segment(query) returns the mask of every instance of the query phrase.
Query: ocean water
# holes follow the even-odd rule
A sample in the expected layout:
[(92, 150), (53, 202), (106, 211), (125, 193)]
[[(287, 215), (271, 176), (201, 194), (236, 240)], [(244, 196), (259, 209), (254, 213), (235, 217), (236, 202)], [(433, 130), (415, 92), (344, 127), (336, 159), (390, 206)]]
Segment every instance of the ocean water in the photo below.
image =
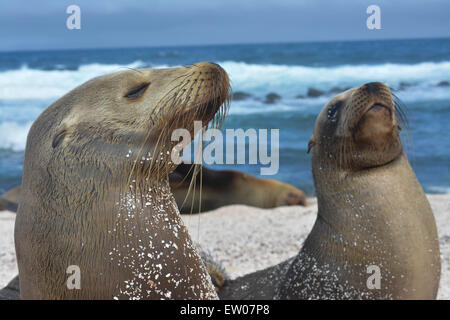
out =
[[(316, 117), (325, 103), (338, 91), (372, 81), (381, 81), (387, 83), (408, 108), (409, 127), (408, 138), (404, 142), (411, 163), (425, 191), (431, 193), (450, 193), (450, 129), (450, 39), (431, 39), (427, 40), (405, 40), (274, 44), (118, 49), (23, 52), (0, 52), (0, 194), (20, 183), (26, 139), (31, 124), (46, 107), (70, 90), (93, 77), (127, 68), (164, 67), (178, 66), (203, 61), (213, 61), (224, 67), (229, 74), (234, 92), (244, 92), (250, 96), (246, 99), (233, 101), (224, 128), (280, 128), (280, 171), (273, 178), (290, 183), (313, 195), (314, 190), (311, 172), (311, 157), (306, 153), (307, 143), (311, 135)], [(222, 165), (214, 167), (242, 170), (257, 176), (260, 171), (261, 165)], [(265, 103), (265, 96), (270, 93), (275, 93), (281, 97), (273, 103)], [(309, 89), (321, 90), (322, 94), (316, 97), (308, 96)]]

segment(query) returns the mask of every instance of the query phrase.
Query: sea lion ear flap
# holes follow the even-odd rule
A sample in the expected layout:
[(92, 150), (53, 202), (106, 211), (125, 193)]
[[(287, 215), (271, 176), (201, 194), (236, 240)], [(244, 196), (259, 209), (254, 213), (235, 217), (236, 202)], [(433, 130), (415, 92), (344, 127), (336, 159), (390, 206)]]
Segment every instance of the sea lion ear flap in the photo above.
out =
[(63, 141), (67, 132), (66, 128), (65, 126), (61, 126), (56, 132), (52, 142), (52, 147), (55, 148)]
[(311, 137), (311, 138), (308, 143), (308, 147), (307, 152), (309, 154), (311, 150), (316, 144), (314, 137)]

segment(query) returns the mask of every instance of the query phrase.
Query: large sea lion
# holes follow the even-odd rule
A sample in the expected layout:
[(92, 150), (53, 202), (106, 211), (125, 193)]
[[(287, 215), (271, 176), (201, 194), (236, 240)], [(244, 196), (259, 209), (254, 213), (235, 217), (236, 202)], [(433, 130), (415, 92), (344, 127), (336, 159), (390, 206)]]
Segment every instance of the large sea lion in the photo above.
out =
[(228, 75), (220, 66), (212, 63), (200, 63), (182, 68), (129, 70), (95, 78), (74, 89), (47, 108), (32, 125), (28, 136), (25, 154), (21, 195), (15, 226), (15, 241), (20, 280), (20, 295), (26, 299), (209, 299), (217, 297), (209, 275), (182, 222), (174, 199), (170, 191), (167, 175), (175, 168), (168, 155), (177, 142), (171, 142), (171, 133), (176, 128), (186, 128), (193, 134), (194, 120), (201, 120), (205, 126), (212, 119), (214, 124), (222, 121), (227, 104), (229, 91)]
[(228, 282), (220, 293), (220, 297), (226, 299), (429, 299), (436, 298), (440, 276), (440, 255), (436, 223), (428, 201), (403, 151), (399, 132), (402, 113), (397, 100), (386, 85), (376, 82), (348, 90), (332, 99), (323, 109), (318, 117), (309, 146), (312, 150), (312, 167), (318, 202), (318, 215), (314, 226), (298, 255), (276, 266)]
[[(213, 210), (223, 206), (234, 204), (242, 204), (262, 208), (272, 208), (282, 206), (299, 205), (306, 206), (306, 196), (302, 191), (288, 184), (271, 179), (265, 179), (257, 178), (242, 172), (231, 170), (214, 170), (198, 165), (197, 170), (193, 165), (182, 163), (169, 175), (169, 180), (171, 188), (179, 208), (182, 213), (195, 213)], [(202, 171), (196, 175), (195, 190), (191, 183), (195, 170)]]

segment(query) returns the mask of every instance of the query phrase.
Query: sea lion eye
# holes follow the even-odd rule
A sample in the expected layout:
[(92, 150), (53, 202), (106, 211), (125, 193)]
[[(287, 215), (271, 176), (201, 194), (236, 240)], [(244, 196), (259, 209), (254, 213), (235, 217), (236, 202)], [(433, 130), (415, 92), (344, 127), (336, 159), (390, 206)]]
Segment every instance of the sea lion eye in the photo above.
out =
[(338, 112), (342, 104), (342, 101), (338, 101), (340, 102), (337, 102), (328, 108), (327, 115), (328, 120), (331, 122), (336, 122), (338, 119)]
[(128, 92), (125, 96), (127, 98), (132, 99), (136, 99), (140, 97), (143, 94), (150, 84), (150, 82), (148, 82), (136, 88), (134, 88)]

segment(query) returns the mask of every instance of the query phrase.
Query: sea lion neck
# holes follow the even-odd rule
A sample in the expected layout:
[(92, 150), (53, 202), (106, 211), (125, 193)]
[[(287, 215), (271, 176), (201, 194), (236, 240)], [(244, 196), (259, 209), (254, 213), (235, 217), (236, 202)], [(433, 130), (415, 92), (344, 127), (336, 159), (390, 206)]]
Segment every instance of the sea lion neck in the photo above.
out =
[(313, 165), (313, 173), (318, 201), (319, 215), (326, 220), (332, 220), (335, 229), (340, 223), (345, 229), (349, 226), (341, 217), (348, 212), (360, 211), (362, 218), (365, 212), (369, 198), (372, 205), (382, 207), (387, 199), (393, 196), (389, 193), (405, 189), (400, 179), (392, 179), (393, 175), (405, 179), (415, 179), (414, 173), (410, 167), (405, 153), (402, 153), (399, 157), (384, 165), (356, 171), (351, 171), (337, 167), (330, 168), (329, 166), (317, 165)]
[[(437, 239), (436, 228), (429, 204), (410, 166), (404, 152), (396, 160), (386, 165), (345, 175), (341, 172), (322, 174), (314, 174), (318, 200), (318, 216), (316, 222), (301, 251), (293, 267), (312, 263), (320, 268), (324, 266), (336, 273), (339, 278), (341, 274), (353, 274), (351, 287), (359, 290), (347, 288), (347, 292), (367, 292), (367, 297), (390, 298), (415, 298), (420, 292), (431, 299), (435, 295), (437, 288), (428, 286), (430, 281), (439, 274), (439, 255), (435, 253)], [(382, 271), (383, 285), (380, 291), (366, 290), (367, 267), (377, 265)], [(432, 261), (431, 265), (427, 264), (423, 261)]]

